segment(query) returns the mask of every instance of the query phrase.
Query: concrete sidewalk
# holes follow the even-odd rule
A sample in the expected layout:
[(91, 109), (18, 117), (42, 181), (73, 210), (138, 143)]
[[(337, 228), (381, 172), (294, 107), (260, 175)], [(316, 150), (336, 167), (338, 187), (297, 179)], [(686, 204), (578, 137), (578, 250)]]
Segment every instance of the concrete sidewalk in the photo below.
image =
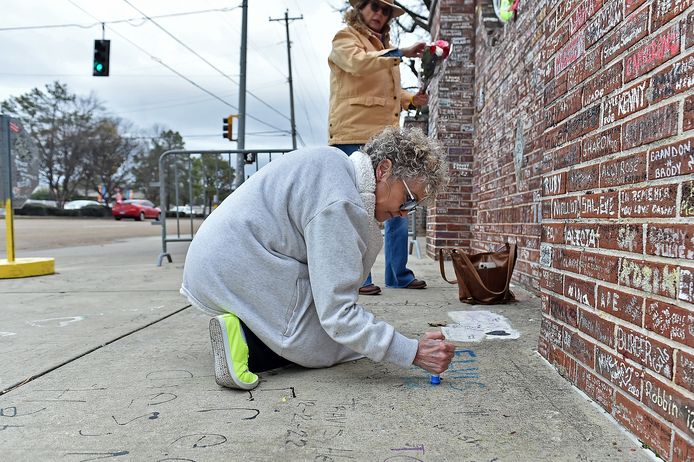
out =
[[(550, 367), (536, 352), (541, 315), (539, 299), (517, 288), (518, 304), (475, 308), (457, 302), (457, 288), (442, 281), (435, 261), (412, 258), (410, 267), (430, 284), (422, 291), (384, 289), (383, 295), (361, 298), (368, 308), (407, 335), (418, 336), (430, 328), (428, 322), (449, 320), (447, 311), (488, 310), (505, 315), (521, 334), (519, 339), (460, 344), (455, 361), (439, 386), (430, 386), (427, 373), (415, 367), (405, 370), (389, 364), (377, 364), (366, 359), (323, 370), (292, 368), (262, 375), (260, 386), (251, 392), (222, 389), (214, 382), (206, 316), (194, 310), (178, 293), (185, 245), (171, 248), (175, 263), (156, 268), (159, 239), (139, 238), (114, 244), (39, 252), (56, 258), (56, 276), (0, 281), (0, 390), (12, 389), (0, 396), (0, 452), (2, 460), (196, 460), (280, 460), (561, 461), (646, 461), (654, 458), (608, 416)], [(382, 283), (382, 256), (374, 267), (375, 283)]]

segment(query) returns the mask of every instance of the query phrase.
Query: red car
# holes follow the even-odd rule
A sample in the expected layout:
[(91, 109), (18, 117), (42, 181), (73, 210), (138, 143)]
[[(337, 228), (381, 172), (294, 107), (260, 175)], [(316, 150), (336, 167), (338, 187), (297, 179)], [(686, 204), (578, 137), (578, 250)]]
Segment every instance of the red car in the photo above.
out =
[(119, 220), (122, 218), (133, 218), (138, 221), (142, 221), (148, 218), (159, 220), (161, 213), (160, 209), (151, 202), (147, 200), (125, 200), (120, 202), (116, 202), (112, 209), (112, 214), (115, 219)]

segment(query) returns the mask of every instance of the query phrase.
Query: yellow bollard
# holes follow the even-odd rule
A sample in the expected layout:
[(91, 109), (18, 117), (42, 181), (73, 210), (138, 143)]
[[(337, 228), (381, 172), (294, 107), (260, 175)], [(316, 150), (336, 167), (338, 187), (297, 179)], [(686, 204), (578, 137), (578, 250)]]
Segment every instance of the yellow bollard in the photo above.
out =
[(54, 258), (27, 258), (15, 259), (14, 242), (13, 212), (11, 198), (5, 200), (5, 210), (7, 253), (7, 259), (0, 259), (0, 279), (17, 278), (54, 274)]

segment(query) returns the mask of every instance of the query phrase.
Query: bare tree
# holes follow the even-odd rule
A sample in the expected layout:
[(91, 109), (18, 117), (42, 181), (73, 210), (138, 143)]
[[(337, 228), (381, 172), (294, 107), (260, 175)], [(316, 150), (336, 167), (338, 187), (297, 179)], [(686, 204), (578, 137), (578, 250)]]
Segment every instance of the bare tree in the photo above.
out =
[(69, 92), (67, 86), (59, 82), (46, 85), (45, 91), (36, 88), (23, 95), (5, 100), (0, 106), (5, 113), (19, 119), (28, 130), (38, 148), (40, 156), (40, 174), (42, 179), (48, 183), (50, 195), (61, 205), (68, 200), (75, 192), (83, 173), (85, 155), (89, 150), (89, 135), (92, 131), (97, 112), (102, 109), (101, 104), (94, 96), (79, 97)]

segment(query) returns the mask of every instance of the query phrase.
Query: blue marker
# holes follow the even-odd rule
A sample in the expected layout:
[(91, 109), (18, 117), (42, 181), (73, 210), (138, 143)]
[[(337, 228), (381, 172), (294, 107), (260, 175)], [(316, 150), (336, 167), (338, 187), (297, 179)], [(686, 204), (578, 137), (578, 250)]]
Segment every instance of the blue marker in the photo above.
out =
[(441, 379), (439, 374), (432, 374), (430, 378), (430, 383), (433, 385), (437, 385), (441, 383)]

